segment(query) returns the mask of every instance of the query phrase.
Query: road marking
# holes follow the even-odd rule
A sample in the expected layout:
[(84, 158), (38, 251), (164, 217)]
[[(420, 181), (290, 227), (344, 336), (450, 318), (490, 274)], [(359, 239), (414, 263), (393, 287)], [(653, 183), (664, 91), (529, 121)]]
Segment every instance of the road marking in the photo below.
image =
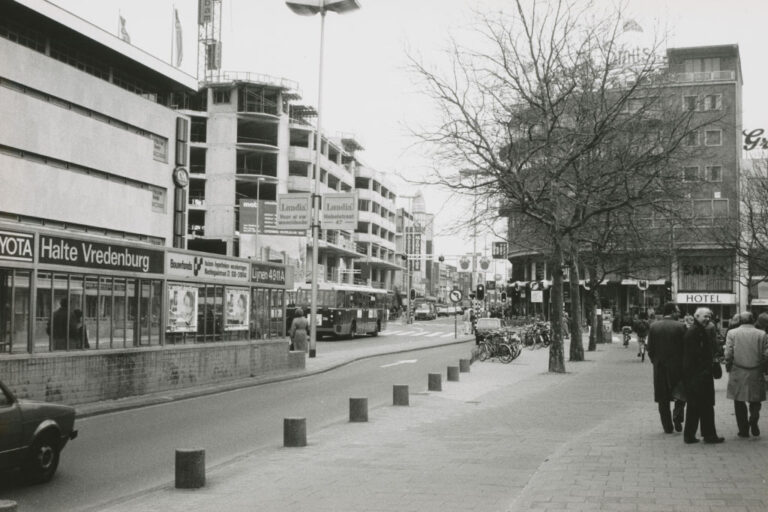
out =
[(443, 334), (442, 335), (441, 337), (450, 337), (454, 336), (454, 333), (449, 333), (451, 332)]
[(438, 336), (442, 334), (441, 332), (435, 332), (433, 333), (428, 334), (424, 337), (431, 337)]
[(410, 359), (412, 360), (401, 360), (394, 363), (385, 364), (380, 366), (382, 368), (390, 367), (405, 364), (412, 364), (417, 362), (419, 360), (415, 359)]

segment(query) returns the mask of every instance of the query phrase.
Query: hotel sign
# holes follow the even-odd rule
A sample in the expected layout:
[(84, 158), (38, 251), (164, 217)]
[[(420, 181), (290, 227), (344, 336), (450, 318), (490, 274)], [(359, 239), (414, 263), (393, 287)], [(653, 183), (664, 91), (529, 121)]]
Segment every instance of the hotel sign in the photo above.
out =
[(32, 262), (34, 258), (34, 235), (28, 233), (24, 233), (2, 230), (0, 230), (0, 260), (6, 260)]
[(107, 243), (101, 243), (47, 235), (40, 235), (39, 262), (49, 264), (64, 265), (99, 269), (147, 273), (163, 274), (163, 251), (133, 247)]
[(167, 273), (168, 277), (215, 279), (234, 281), (245, 284), (249, 282), (249, 263), (220, 258), (180, 253), (167, 251)]
[(323, 219), (323, 229), (333, 229), (350, 230), (354, 231), (357, 227), (358, 218), (357, 199), (356, 194), (352, 193), (339, 193), (337, 194), (327, 194), (323, 196), (323, 207), (322, 211)]
[(728, 293), (713, 293), (692, 292), (688, 293), (677, 293), (677, 302), (687, 304), (715, 305), (724, 304), (736, 304), (736, 294)]

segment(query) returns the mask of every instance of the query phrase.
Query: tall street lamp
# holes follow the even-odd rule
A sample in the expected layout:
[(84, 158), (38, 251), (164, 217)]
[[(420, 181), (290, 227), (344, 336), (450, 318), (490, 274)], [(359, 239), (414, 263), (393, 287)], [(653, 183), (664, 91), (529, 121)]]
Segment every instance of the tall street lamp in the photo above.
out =
[(342, 14), (356, 10), (360, 8), (358, 0), (287, 0), (286, 4), (294, 13), (305, 16), (311, 16), (317, 14), (321, 15), (318, 91), (317, 107), (316, 152), (314, 171), (312, 206), (312, 267), (310, 317), (310, 335), (309, 358), (316, 357), (317, 321), (317, 291), (319, 222), (318, 185), (320, 178), (320, 164), (322, 144), (321, 125), (323, 73), (324, 28), (326, 12), (330, 11)]

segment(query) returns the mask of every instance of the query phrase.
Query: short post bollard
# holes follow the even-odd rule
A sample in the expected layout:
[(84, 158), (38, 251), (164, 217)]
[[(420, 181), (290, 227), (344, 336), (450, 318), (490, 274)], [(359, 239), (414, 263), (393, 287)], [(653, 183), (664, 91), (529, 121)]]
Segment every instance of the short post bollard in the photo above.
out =
[(16, 512), (17, 510), (17, 504), (15, 501), (7, 500), (0, 500), (0, 512)]
[(368, 405), (367, 398), (350, 398), (349, 403), (349, 422), (368, 422)]
[(428, 391), (442, 391), (441, 380), (442, 375), (438, 373), (429, 373), (428, 376)]
[(393, 385), (393, 405), (398, 406), (409, 406), (409, 389), (408, 385)]
[(448, 366), (447, 369), (447, 379), (450, 383), (451, 382), (459, 381), (459, 367), (457, 366)]
[(203, 487), (205, 484), (205, 449), (177, 449), (175, 453), (175, 487), (179, 489), (194, 489)]
[(284, 418), (284, 447), (303, 447), (307, 445), (306, 436), (306, 418)]
[(469, 373), (470, 371), (471, 362), (470, 359), (461, 359), (460, 358), (459, 363), (460, 372), (465, 373)]

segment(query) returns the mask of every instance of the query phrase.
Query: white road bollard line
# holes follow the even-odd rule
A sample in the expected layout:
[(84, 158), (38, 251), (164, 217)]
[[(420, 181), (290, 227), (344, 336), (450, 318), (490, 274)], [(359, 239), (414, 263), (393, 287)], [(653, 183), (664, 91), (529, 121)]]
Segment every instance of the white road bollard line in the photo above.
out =
[(424, 337), (432, 337), (439, 336), (443, 333), (437, 332), (435, 332), (433, 333), (428, 334)]

